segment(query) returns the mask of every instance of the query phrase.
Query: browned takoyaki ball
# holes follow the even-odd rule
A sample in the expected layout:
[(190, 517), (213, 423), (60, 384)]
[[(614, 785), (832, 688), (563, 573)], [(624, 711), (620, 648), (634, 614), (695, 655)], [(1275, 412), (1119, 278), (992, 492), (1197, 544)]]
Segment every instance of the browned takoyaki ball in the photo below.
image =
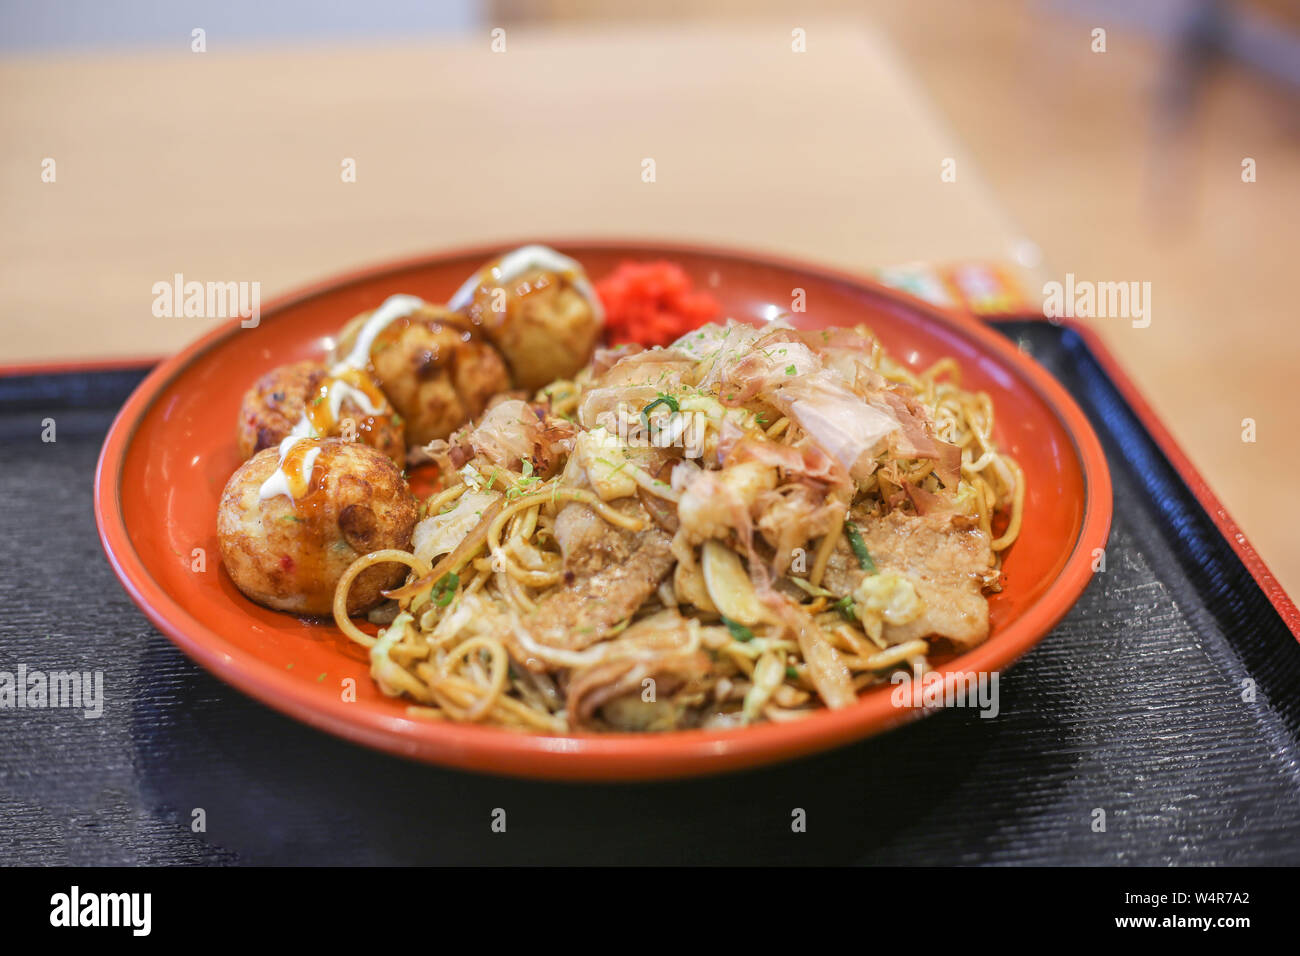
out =
[[(240, 591), (254, 601), (274, 609), (309, 615), (330, 614), (336, 585), (344, 572), (358, 557), (383, 548), (409, 549), (417, 515), (417, 503), (398, 468), (388, 456), (366, 445), (334, 439), (302, 439), (292, 446), (282, 468), (279, 448), (263, 449), (246, 462), (229, 478), (216, 516), (220, 548), (225, 568)], [(382, 564), (364, 570), (349, 590), (348, 613), (363, 612), (383, 600), (380, 591), (401, 584), (406, 568), (397, 564)], [(274, 475), (276, 479), (263, 497), (263, 487)]]
[[(389, 324), (376, 338), (370, 353), (370, 370), (395, 409), (404, 418), (407, 442), (413, 446), (448, 437), (457, 428), (482, 413), (490, 397), (511, 387), (508, 371), (498, 351), (479, 334), (464, 316), (430, 304)], [(342, 331), (334, 355), (340, 358), (351, 353), (356, 337), (371, 313), (367, 312), (354, 318)]]
[(484, 332), (503, 354), (510, 369), (515, 386), (533, 392), (557, 379), (571, 379), (590, 359), (601, 331), (601, 321), (587, 296), (576, 285), (573, 277), (541, 269), (534, 269), (502, 283), (495, 281), (489, 268), (484, 270), (470, 301), (463, 310), (467, 317)]
[[(275, 447), (297, 427), (306, 413), (318, 437), (348, 437), (375, 448), (399, 463), (405, 461), (406, 447), (404, 426), (380, 391), (361, 377), (366, 373), (352, 373), (356, 381), (334, 380), (325, 364), (314, 361), (304, 361), (276, 368), (259, 379), (244, 396), (237, 425), (237, 441), (240, 454), (244, 459), (265, 448)], [(345, 387), (336, 418), (332, 414), (333, 404), (327, 388)], [(354, 397), (359, 391), (369, 403), (369, 408), (363, 408)], [(371, 409), (378, 409), (380, 414), (371, 414)]]

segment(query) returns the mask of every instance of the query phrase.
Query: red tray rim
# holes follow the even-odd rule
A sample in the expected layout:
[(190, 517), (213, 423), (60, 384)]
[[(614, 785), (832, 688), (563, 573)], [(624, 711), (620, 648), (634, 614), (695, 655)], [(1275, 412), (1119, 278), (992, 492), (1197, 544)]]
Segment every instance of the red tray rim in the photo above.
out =
[(1039, 321), (1067, 328), (1079, 335), (1152, 438), (1268, 599), (1295, 638), (1300, 642), (1300, 611), (1201, 473), (1097, 331), (1089, 325), (1074, 319), (1051, 319), (1039, 312), (1026, 312), (977, 317), (993, 325), (1008, 321)]

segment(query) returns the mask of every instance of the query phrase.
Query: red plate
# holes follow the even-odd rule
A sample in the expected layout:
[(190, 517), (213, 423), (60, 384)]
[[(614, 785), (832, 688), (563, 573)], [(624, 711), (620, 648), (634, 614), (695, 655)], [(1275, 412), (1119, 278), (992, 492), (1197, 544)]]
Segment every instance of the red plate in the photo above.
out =
[[(876, 733), (925, 712), (893, 706), (889, 686), (867, 693), (852, 707), (793, 722), (731, 730), (551, 737), (406, 717), (404, 702), (384, 697), (369, 679), (366, 652), (325, 623), (310, 623), (259, 607), (241, 596), (220, 565), (214, 517), (222, 487), (239, 462), (233, 434), (241, 395), (259, 375), (278, 365), (320, 355), (347, 319), (399, 291), (442, 302), (483, 262), (518, 243), (503, 243), (403, 262), (331, 280), (266, 306), (256, 329), (242, 329), (237, 321), (217, 329), (155, 369), (128, 400), (108, 434), (96, 475), (95, 510), (103, 546), (123, 586), (156, 626), (195, 660), (229, 683), (278, 710), (348, 739), (405, 756), (477, 771), (558, 778), (641, 779), (732, 770), (814, 752)], [(737, 319), (762, 319), (789, 309), (795, 289), (804, 289), (808, 311), (794, 317), (809, 328), (867, 322), (894, 356), (921, 368), (949, 354), (962, 364), (965, 386), (987, 390), (995, 400), (997, 441), (1019, 459), (1028, 481), (1023, 531), (1005, 560), (1005, 589), (991, 599), (992, 636), (987, 642), (943, 666), (949, 672), (991, 672), (1006, 668), (1042, 639), (1075, 602), (1091, 577), (1094, 551), (1105, 546), (1111, 515), (1111, 484), (1101, 448), (1087, 420), (1059, 384), (1003, 337), (972, 319), (950, 314), (861, 278), (812, 266), (735, 251), (643, 242), (581, 241), (555, 243), (599, 278), (625, 259), (667, 258), (679, 263)], [(355, 680), (356, 701), (344, 701), (345, 679)], [(205, 554), (206, 568), (197, 571), (196, 548)]]

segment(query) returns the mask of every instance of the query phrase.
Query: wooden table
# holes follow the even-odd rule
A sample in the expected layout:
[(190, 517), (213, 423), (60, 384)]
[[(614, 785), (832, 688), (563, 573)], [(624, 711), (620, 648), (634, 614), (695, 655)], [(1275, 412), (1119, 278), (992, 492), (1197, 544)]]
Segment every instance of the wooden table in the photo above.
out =
[[(0, 362), (167, 353), (200, 335), (208, 321), (152, 316), (152, 284), (179, 274), (201, 281), (260, 281), (264, 298), (341, 269), (463, 243), (532, 236), (626, 235), (737, 243), (858, 269), (918, 259), (1007, 258), (1015, 233), (887, 48), (863, 29), (807, 24), (809, 53), (794, 53), (788, 27), (508, 32), (506, 53), (492, 53), (489, 35), (387, 49), (243, 52), (173, 53), (0, 63), (1, 202), (9, 226), (0, 237)], [(940, 182), (940, 163), (957, 158), (957, 182)], [(56, 183), (42, 183), (42, 159), (55, 159)], [(341, 163), (356, 160), (356, 183), (343, 183)], [(642, 182), (642, 160), (654, 159), (656, 182)]]

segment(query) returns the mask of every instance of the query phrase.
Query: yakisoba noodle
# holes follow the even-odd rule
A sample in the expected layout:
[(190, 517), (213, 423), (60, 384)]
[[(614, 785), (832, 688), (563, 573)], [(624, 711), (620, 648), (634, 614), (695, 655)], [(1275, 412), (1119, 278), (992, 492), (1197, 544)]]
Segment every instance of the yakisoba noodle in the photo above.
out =
[[(384, 550), (359, 558), (340, 581), (334, 607), (339, 628), (371, 652), (371, 674), (386, 694), (408, 698), (412, 715), (546, 733), (580, 730), (652, 730), (798, 719), (823, 706), (839, 707), (901, 668), (919, 677), (937, 651), (959, 651), (988, 637), (986, 591), (998, 589), (1001, 556), (1020, 534), (1025, 496), (1023, 470), (994, 442), (994, 406), (988, 394), (963, 389), (959, 364), (947, 357), (919, 373), (892, 360), (867, 330), (811, 334), (778, 327), (756, 331), (735, 324), (701, 330), (698, 344), (682, 339), (674, 349), (603, 357), (577, 377), (545, 387), (523, 416), (496, 412), (430, 450), (443, 468), (445, 486), (424, 503), (422, 524), (434, 538), (461, 522), (464, 528), (429, 556)], [(411, 570), (376, 638), (346, 616), (348, 590), (361, 571), (387, 561)], [(647, 426), (677, 427), (690, 414), (704, 438), (697, 459), (670, 448), (613, 441), (615, 399)], [(507, 457), (523, 435), (536, 453)]]
[[(974, 393), (960, 389), (961, 368), (955, 359), (946, 356), (917, 376), (904, 367), (886, 360), (885, 377), (909, 385), (918, 392), (925, 403), (936, 410), (935, 421), (940, 438), (957, 443), (963, 450), (962, 476), (976, 485), (981, 529), (991, 534), (992, 512), (1008, 492), (1012, 498), (1009, 519), (1004, 533), (990, 542), (994, 552), (1001, 552), (1013, 544), (1019, 534), (1024, 504), (1024, 487), (1023, 472), (1014, 458), (998, 452), (993, 442), (994, 410), (991, 398), (984, 392)], [(980, 452), (970, 464), (965, 463), (965, 452)], [(947, 375), (950, 380), (938, 381), (940, 375)]]

